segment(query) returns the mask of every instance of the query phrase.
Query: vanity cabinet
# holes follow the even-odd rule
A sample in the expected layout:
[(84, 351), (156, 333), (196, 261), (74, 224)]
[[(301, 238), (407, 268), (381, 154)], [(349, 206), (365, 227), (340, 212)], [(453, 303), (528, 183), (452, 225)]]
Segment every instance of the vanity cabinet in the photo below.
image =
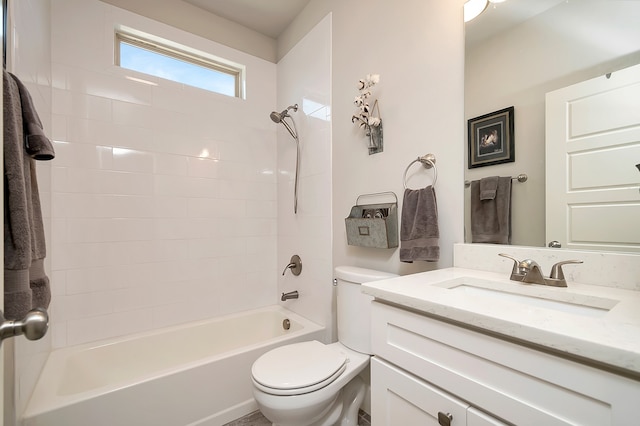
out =
[(449, 323), (415, 312), (373, 301), (372, 318), (372, 341), (374, 356), (372, 360), (372, 419), (374, 426), (419, 425), (447, 424), (447, 418), (438, 419), (438, 413), (451, 414), (451, 426), (471, 425), (476, 426), (501, 425), (554, 425), (607, 426), (640, 425), (640, 382), (632, 379)]
[(471, 406), (467, 403), (388, 363), (375, 356), (371, 361), (372, 381), (372, 402), (376, 409), (372, 416), (375, 424), (388, 425), (419, 425), (423, 426), (440, 425), (497, 426), (507, 425)]

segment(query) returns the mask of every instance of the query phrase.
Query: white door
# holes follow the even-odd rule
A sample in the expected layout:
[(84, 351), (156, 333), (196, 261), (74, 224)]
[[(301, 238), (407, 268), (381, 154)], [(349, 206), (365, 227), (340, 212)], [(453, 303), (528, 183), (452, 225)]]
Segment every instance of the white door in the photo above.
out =
[(640, 164), (640, 64), (613, 73), (548, 93), (546, 97), (546, 238), (548, 242), (558, 240), (565, 248), (640, 252), (640, 171), (636, 165)]

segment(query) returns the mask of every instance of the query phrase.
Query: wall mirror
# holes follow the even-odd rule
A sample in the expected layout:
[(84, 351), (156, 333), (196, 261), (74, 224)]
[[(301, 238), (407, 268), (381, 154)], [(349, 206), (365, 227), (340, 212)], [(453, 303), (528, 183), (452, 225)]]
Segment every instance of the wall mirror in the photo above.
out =
[[(545, 235), (545, 93), (629, 67), (640, 63), (640, 1), (582, 0), (508, 0), (496, 4), (490, 3), (481, 15), (465, 24), (466, 43), (465, 50), (465, 128), (466, 120), (513, 106), (515, 123), (515, 161), (507, 163), (469, 169), (465, 150), (465, 181), (473, 181), (489, 176), (517, 176), (523, 173), (529, 177), (523, 184), (514, 179), (512, 191), (512, 245), (547, 247)], [(465, 242), (471, 242), (470, 223), (470, 188), (465, 187)]]

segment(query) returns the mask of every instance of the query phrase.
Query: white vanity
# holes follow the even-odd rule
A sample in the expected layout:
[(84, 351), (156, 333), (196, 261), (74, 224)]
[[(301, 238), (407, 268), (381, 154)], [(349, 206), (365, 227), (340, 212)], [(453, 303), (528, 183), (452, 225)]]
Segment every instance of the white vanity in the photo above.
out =
[[(640, 425), (640, 266), (640, 256), (489, 246), (459, 244), (455, 249), (456, 267), (365, 284), (362, 291), (373, 296), (373, 342), (371, 414), (374, 425), (559, 425)], [(565, 268), (568, 288), (524, 284), (509, 280), (512, 262), (498, 257), (497, 252), (507, 252), (518, 258), (531, 258), (538, 261), (547, 274), (552, 263), (578, 256), (586, 263)], [(608, 274), (608, 284), (616, 286), (593, 285)]]

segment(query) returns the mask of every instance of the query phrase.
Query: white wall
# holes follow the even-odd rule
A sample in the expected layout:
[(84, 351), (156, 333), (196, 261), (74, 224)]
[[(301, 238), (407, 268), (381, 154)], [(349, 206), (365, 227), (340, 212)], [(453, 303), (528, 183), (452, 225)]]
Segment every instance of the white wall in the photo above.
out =
[[(462, 1), (404, 0), (400, 2), (375, 1), (312, 0), (298, 18), (279, 38), (279, 51), (281, 55), (327, 13), (332, 12), (332, 159), (333, 265), (349, 264), (404, 274), (453, 265), (453, 243), (463, 241), (463, 61), (464, 49), (462, 14)], [(402, 205), (403, 188), (402, 175), (409, 162), (426, 153), (435, 153), (438, 169), (437, 192), (439, 215), (441, 258), (439, 263), (418, 262), (407, 264), (399, 262), (398, 251), (347, 246), (344, 220), (360, 194), (388, 191), (396, 192)], [(380, 73), (381, 81), (374, 89), (384, 124), (384, 153), (368, 156), (364, 134), (351, 122), (358, 80), (370, 73)], [(412, 185), (416, 187), (431, 184), (432, 174), (414, 165)]]
[[(564, 2), (524, 23), (466, 50), (465, 69), (465, 117), (468, 119), (511, 106), (515, 107), (515, 162), (467, 170), (465, 157), (465, 179), (472, 180), (494, 175), (511, 176), (526, 173), (530, 180), (522, 184), (515, 182), (512, 193), (512, 245), (545, 246), (545, 94), (550, 91), (605, 74), (640, 62), (640, 53), (637, 42), (640, 38), (640, 2), (612, 1)], [(469, 223), (469, 188), (466, 192), (466, 223)], [(469, 224), (467, 226), (467, 241), (471, 241)]]
[[(329, 15), (308, 32), (287, 54), (277, 65), (277, 104), (272, 107), (279, 112), (290, 105), (298, 103), (298, 112), (290, 112), (296, 124), (301, 148), (301, 159), (299, 167), (298, 213), (294, 215), (293, 204), (296, 152), (295, 142), (283, 125), (277, 125), (278, 143), (278, 281), (279, 293), (297, 290), (300, 296), (298, 300), (287, 300), (283, 305), (322, 325), (330, 325), (332, 321), (332, 279), (333, 275), (331, 259), (331, 119), (331, 16)], [(301, 275), (295, 277), (289, 270), (283, 277), (281, 273), (294, 253), (301, 257), (303, 267)]]
[[(276, 272), (276, 130), (268, 115), (276, 103), (276, 68), (275, 64), (95, 0), (58, 0), (53, 4), (51, 32), (53, 71), (53, 136), (57, 153), (52, 172), (52, 271), (56, 293), (52, 305), (53, 346), (60, 347), (258, 307), (274, 303), (277, 289)], [(246, 101), (123, 70), (113, 65), (113, 38), (115, 25), (124, 25), (247, 65)], [(153, 85), (128, 80), (128, 75), (151, 81)]]

